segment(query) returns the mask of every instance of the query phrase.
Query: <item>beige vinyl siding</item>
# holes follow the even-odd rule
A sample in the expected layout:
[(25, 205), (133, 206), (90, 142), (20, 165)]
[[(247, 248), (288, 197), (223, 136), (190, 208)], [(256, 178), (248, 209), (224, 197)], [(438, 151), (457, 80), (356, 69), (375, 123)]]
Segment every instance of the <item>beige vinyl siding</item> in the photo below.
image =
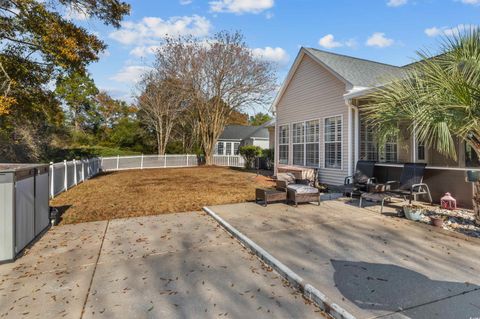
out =
[[(320, 182), (328, 184), (337, 185), (343, 184), (344, 177), (348, 175), (348, 145), (347, 141), (348, 135), (348, 110), (343, 95), (346, 90), (346, 85), (310, 57), (305, 55), (299, 64), (297, 69), (283, 95), (278, 102), (276, 109), (276, 120), (278, 126), (289, 124), (291, 129), (292, 123), (317, 119), (320, 120), (320, 152), (319, 156), (320, 166)], [(343, 128), (342, 137), (342, 169), (328, 169), (324, 168), (324, 142), (325, 117), (342, 116), (343, 118), (342, 124)], [(292, 155), (293, 153), (291, 135), (290, 138), (290, 152), (289, 165), (292, 165)], [(278, 153), (278, 145), (276, 149)]]

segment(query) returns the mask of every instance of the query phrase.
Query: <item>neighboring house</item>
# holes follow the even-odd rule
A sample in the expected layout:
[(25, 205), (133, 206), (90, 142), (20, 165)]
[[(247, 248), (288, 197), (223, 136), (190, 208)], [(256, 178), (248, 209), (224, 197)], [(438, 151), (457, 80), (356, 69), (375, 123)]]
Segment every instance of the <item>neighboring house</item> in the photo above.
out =
[(407, 132), (408, 123), (400, 123), (400, 133), (397, 139), (391, 140), (382, 148), (376, 144), (372, 132), (366, 124), (362, 110), (367, 94), (394, 79), (402, 77), (409, 66), (400, 67), (332, 53), (310, 48), (302, 48), (277, 95), (272, 106), (276, 118), (275, 127), (275, 171), (295, 170), (310, 175), (314, 167), (318, 169), (319, 182), (334, 185), (342, 185), (345, 177), (353, 174), (356, 161), (360, 159), (376, 160), (380, 163), (377, 171), (387, 179), (397, 179), (402, 162), (427, 162), (429, 168), (425, 176), (427, 184), (429, 179), (432, 188), (438, 187), (432, 192), (438, 197), (441, 192), (450, 191), (456, 196), (464, 196), (471, 206), (471, 185), (464, 182), (465, 168), (479, 164), (475, 154), (462, 142), (458, 141), (457, 146), (459, 157), (457, 162), (443, 156), (427, 145), (418, 142), (415, 136)]
[(249, 145), (259, 146), (263, 149), (268, 149), (270, 146), (268, 129), (264, 125), (260, 126), (229, 125), (225, 127), (224, 131), (219, 138), (215, 148), (214, 155), (238, 155), (238, 150), (240, 146)]

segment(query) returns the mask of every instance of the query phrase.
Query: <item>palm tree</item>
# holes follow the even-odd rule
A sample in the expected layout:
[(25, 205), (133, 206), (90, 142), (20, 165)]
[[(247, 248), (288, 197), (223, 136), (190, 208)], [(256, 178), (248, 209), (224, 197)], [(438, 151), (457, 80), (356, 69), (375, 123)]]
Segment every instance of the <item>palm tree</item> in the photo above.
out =
[[(468, 144), (480, 158), (480, 28), (472, 27), (467, 30), (458, 30), (452, 35), (442, 37), (440, 55), (434, 55), (427, 51), (418, 52), (421, 61), (408, 67), (403, 78), (389, 83), (370, 95), (366, 110), (367, 122), (371, 125), (378, 135), (379, 142), (385, 141), (389, 136), (397, 133), (399, 122), (409, 123), (409, 131), (416, 134), (418, 140), (432, 146), (439, 152), (453, 159), (457, 159), (455, 144), (455, 139), (459, 138)], [(476, 182), (473, 203), (477, 224), (480, 224), (480, 183)]]

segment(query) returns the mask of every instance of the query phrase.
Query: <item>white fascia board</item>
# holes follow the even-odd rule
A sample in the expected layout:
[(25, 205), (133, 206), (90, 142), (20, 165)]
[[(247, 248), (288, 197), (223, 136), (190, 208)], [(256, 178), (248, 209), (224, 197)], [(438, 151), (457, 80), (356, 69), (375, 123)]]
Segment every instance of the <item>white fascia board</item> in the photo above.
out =
[(364, 87), (360, 87), (356, 86), (343, 95), (344, 99), (347, 100), (364, 96), (375, 91), (378, 88)]

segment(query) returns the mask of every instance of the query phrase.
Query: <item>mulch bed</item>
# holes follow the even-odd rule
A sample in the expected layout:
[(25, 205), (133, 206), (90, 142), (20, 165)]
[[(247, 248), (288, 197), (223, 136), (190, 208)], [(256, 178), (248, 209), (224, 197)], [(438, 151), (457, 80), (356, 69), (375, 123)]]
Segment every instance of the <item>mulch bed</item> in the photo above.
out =
[(66, 224), (130, 217), (200, 210), (203, 206), (254, 201), (256, 187), (271, 187), (275, 184), (271, 178), (248, 171), (223, 167), (196, 167), (193, 168), (155, 169), (119, 171), (101, 174), (61, 194), (50, 202), (50, 206), (57, 207), (62, 214), (61, 223)]

